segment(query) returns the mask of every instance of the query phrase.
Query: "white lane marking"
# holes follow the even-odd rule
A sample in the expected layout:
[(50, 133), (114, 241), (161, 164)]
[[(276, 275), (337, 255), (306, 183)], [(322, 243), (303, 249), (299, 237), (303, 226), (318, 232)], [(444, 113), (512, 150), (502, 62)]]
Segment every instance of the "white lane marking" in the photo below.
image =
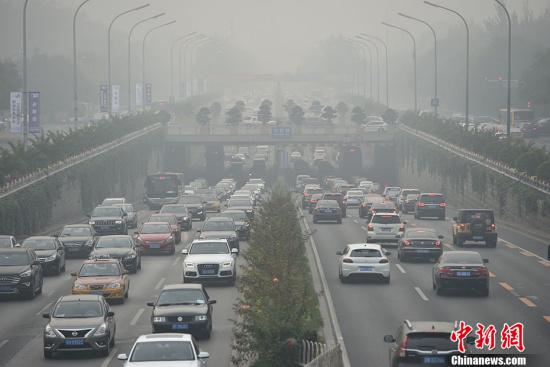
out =
[(165, 278), (161, 278), (155, 286), (154, 289), (157, 290), (161, 287), (165, 280)]
[(547, 261), (548, 260), (530, 251), (508, 241), (501, 239), (499, 240), (504, 243), (506, 245), (511, 248), (517, 248), (523, 251), (523, 255), (531, 257), (535, 257), (540, 260), (545, 261)]
[(361, 226), (361, 229), (365, 231), (369, 231), (368, 230), (365, 226)]
[(113, 359), (117, 354), (118, 348), (115, 347), (107, 357), (105, 358), (100, 366), (101, 367), (108, 367), (111, 362)]
[(48, 303), (35, 314), (37, 316), (41, 315), (45, 310), (51, 307), (52, 303), (50, 303), (52, 302)]
[(395, 264), (395, 265), (401, 273), (406, 274), (406, 272), (404, 268), (399, 264)]
[(359, 224), (359, 221), (356, 219), (352, 220), (355, 222), (353, 223)]
[(130, 325), (132, 326), (136, 325), (137, 322), (143, 313), (145, 309), (144, 308), (140, 308), (136, 313), (132, 320), (131, 319)]
[(422, 290), (418, 287), (414, 287), (415, 290), (422, 300), (426, 301), (430, 301), (429, 300)]
[(0, 342), (0, 349), (6, 345), (9, 341), (9, 339), (7, 339)]
[(176, 266), (180, 259), (180, 257), (176, 257), (172, 263), (171, 266), (173, 266), (171, 267)]

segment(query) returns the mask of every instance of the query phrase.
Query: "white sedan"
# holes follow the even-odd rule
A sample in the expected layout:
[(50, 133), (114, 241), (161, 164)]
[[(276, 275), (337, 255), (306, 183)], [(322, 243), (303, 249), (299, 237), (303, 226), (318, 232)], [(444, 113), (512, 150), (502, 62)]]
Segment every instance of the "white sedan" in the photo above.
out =
[(124, 361), (124, 367), (132, 367), (136, 366), (145, 367), (161, 366), (172, 367), (200, 367), (204, 365), (203, 361), (209, 357), (209, 353), (200, 351), (198, 344), (192, 336), (188, 334), (164, 333), (166, 334), (152, 334), (139, 336), (128, 355), (124, 354), (119, 354), (117, 359)]
[(379, 244), (362, 243), (358, 244), (349, 244), (341, 251), (337, 251), (339, 268), (338, 270), (339, 278), (342, 283), (351, 278), (377, 278), (381, 279), (386, 283), (390, 283), (390, 266), (388, 258), (390, 254), (387, 250), (386, 252)]

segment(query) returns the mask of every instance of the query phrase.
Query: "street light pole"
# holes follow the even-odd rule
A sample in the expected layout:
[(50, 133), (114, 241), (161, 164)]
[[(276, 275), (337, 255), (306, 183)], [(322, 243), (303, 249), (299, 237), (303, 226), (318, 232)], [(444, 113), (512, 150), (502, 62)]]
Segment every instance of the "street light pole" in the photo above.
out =
[(380, 38), (376, 36), (364, 33), (361, 33), (362, 36), (370, 38), (375, 40), (379, 42), (384, 46), (385, 50), (385, 59), (386, 81), (386, 104), (388, 108), (390, 108), (389, 101), (389, 62), (388, 51), (388, 47), (386, 42)]
[(437, 36), (435, 30), (431, 24), (426, 21), (400, 12), (398, 15), (426, 25), (431, 31), (433, 35), (434, 41), (434, 96), (435, 102), (433, 106), (435, 116), (439, 115), (438, 114), (438, 107), (439, 103), (438, 96), (438, 53)]
[[(373, 97), (373, 58), (372, 51), (368, 45), (359, 41), (355, 39), (350, 38), (349, 41), (353, 44), (357, 45), (364, 52), (365, 58), (365, 66), (366, 64), (366, 56), (368, 50), (369, 58), (369, 79), (370, 99), (374, 98)], [(366, 73), (366, 67), (365, 69), (365, 75)], [(365, 96), (366, 98), (366, 92), (365, 94), (364, 92)], [(365, 79), (366, 81), (366, 76)]]
[(512, 51), (511, 53), (512, 45), (512, 23), (510, 15), (508, 10), (504, 4), (499, 0), (495, 0), (502, 8), (507, 16), (508, 24), (508, 69), (507, 92), (507, 136), (510, 137), (511, 131), (511, 85), (512, 73), (511, 69), (512, 61)]
[(131, 39), (133, 32), (137, 26), (146, 22), (160, 17), (165, 15), (164, 12), (141, 20), (135, 23), (131, 28), (129, 32), (128, 39), (128, 51), (127, 60), (128, 82), (128, 113), (132, 112), (131, 111), (132, 105), (131, 99), (132, 100), (131, 74)]
[(21, 107), (22, 111), (23, 135), (23, 148), (26, 150), (28, 138), (28, 121), (27, 112), (28, 108), (27, 101), (27, 82), (28, 84), (27, 75), (27, 17), (27, 9), (29, 0), (25, 0), (23, 10), (23, 30), (22, 34), (23, 60), (23, 79), (22, 102)]
[(112, 85), (111, 62), (111, 33), (112, 27), (116, 20), (125, 15), (142, 9), (151, 5), (147, 3), (143, 5), (120, 13), (114, 17), (110, 23), (108, 28), (107, 45), (108, 72), (108, 93), (107, 91), (108, 99), (108, 112), (110, 118), (112, 115)]
[(468, 24), (464, 16), (455, 10), (449, 8), (438, 4), (433, 3), (429, 1), (424, 1), (425, 4), (448, 11), (456, 15), (461, 19), (465, 26), (466, 32), (466, 86), (465, 117), (465, 127), (468, 131), (469, 123), (469, 76), (470, 72), (469, 70), (470, 48), (470, 32)]
[(76, 30), (76, 26), (77, 16), (82, 7), (87, 4), (91, 0), (84, 0), (77, 8), (74, 13), (73, 18), (73, 30), (72, 28), (73, 34), (73, 83), (74, 95), (73, 99), (74, 107), (74, 118), (75, 126), (78, 126), (78, 87), (77, 64), (77, 51)]
[(418, 111), (417, 94), (417, 67), (416, 46), (416, 42), (415, 37), (412, 35), (413, 34), (404, 28), (391, 24), (384, 22), (382, 22), (382, 24), (388, 27), (396, 29), (401, 31), (405, 33), (411, 38), (413, 45), (413, 60), (414, 88), (414, 111), (416, 112)]
[(146, 41), (149, 35), (156, 30), (160, 29), (172, 24), (176, 23), (176, 19), (172, 21), (168, 22), (154, 27), (145, 33), (142, 43), (142, 99), (142, 110), (145, 111), (146, 97), (145, 89), (146, 83), (146, 63), (145, 65), (146, 59), (145, 57), (146, 53)]
[(195, 33), (197, 32), (191, 32), (174, 40), (171, 47), (171, 55), (170, 60), (171, 58), (170, 69), (170, 80), (171, 90), (170, 99), (170, 103), (174, 103), (175, 102), (174, 87), (174, 54), (175, 46), (176, 46), (178, 42), (187, 40), (197, 34)]
[[(214, 40), (210, 38), (205, 38), (194, 45), (195, 47), (191, 51), (190, 55), (189, 72), (190, 78), (194, 78), (192, 77), (195, 76), (195, 66), (199, 49), (209, 43), (215, 42), (214, 41)], [(191, 90), (193, 95), (193, 93), (194, 83), (191, 84)]]
[(363, 42), (367, 42), (375, 48), (376, 54), (376, 67), (377, 73), (376, 71), (377, 98), (377, 103), (380, 103), (380, 70), (379, 51), (378, 46), (375, 42), (370, 39), (362, 37), (359, 35), (355, 36), (355, 37)]
[[(207, 37), (201, 34), (197, 34), (181, 43), (180, 46), (178, 56), (178, 71), (179, 75), (178, 82), (179, 87), (181, 88), (182, 82), (186, 75), (187, 63), (186, 61), (187, 55), (184, 51), (186, 46), (191, 45), (195, 42), (207, 39)], [(180, 89), (180, 94), (182, 92)], [(184, 87), (187, 89), (187, 86)]]

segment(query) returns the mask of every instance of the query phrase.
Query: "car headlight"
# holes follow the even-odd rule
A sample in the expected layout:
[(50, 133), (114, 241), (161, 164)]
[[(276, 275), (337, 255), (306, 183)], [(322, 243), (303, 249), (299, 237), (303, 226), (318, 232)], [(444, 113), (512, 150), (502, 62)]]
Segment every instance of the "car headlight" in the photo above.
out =
[(46, 262), (54, 261), (57, 257), (57, 254), (52, 254), (54, 255), (51, 255), (46, 258), (45, 259)]
[(26, 277), (30, 277), (32, 273), (32, 269), (29, 269), (19, 274), (19, 276), (23, 278)]
[(47, 337), (53, 338), (57, 337), (57, 335), (53, 328), (48, 324), (45, 328), (44, 331), (44, 335)]
[(89, 221), (89, 225), (95, 225), (95, 221)]
[(157, 316), (153, 317), (153, 322), (155, 323), (159, 323), (166, 322), (166, 317), (162, 316)]
[(185, 263), (185, 267), (188, 268), (194, 268), (195, 266), (195, 264), (193, 263)]
[(73, 285), (73, 289), (80, 290), (87, 289), (87, 286), (85, 285), (76, 283), (76, 284)]
[(117, 220), (116, 219), (115, 224), (122, 224), (122, 221), (121, 220)]
[(251, 209), (247, 209), (246, 212), (248, 213), (252, 213), (253, 210)]
[(89, 247), (93, 247), (93, 240), (88, 240), (85, 245)]
[(114, 282), (116, 283), (112, 283), (107, 286), (107, 288), (112, 289), (116, 289), (121, 288), (121, 284), (118, 282)]
[(127, 255), (123, 258), (128, 259), (132, 259), (136, 258), (136, 254), (132, 253)]
[(222, 263), (222, 267), (231, 267), (233, 266), (232, 262), (224, 262), (226, 263)]
[(199, 239), (206, 239), (209, 238), (205, 235), (201, 234), (199, 237)]
[(208, 316), (206, 315), (196, 315), (195, 317), (195, 321), (206, 321), (208, 320)]
[(184, 222), (185, 221), (188, 221), (190, 219), (188, 218), (190, 217), (187, 216), (183, 217)]
[(107, 326), (106, 323), (102, 323), (96, 330), (94, 333), (94, 336), (100, 336), (105, 335), (107, 330)]

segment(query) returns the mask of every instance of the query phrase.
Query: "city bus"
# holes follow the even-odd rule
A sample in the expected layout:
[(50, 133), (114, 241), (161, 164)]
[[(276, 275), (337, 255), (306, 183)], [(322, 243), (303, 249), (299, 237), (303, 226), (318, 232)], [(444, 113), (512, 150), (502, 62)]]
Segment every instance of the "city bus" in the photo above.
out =
[[(533, 109), (511, 109), (511, 128), (522, 128), (526, 124), (531, 123), (535, 121), (535, 117)], [(507, 109), (500, 109), (499, 114), (500, 123), (506, 125), (507, 121)]]
[(148, 206), (150, 210), (158, 210), (165, 204), (177, 204), (179, 197), (183, 191), (183, 173), (157, 173), (155, 174), (151, 174), (146, 177), (145, 184), (145, 194), (144, 201)]

